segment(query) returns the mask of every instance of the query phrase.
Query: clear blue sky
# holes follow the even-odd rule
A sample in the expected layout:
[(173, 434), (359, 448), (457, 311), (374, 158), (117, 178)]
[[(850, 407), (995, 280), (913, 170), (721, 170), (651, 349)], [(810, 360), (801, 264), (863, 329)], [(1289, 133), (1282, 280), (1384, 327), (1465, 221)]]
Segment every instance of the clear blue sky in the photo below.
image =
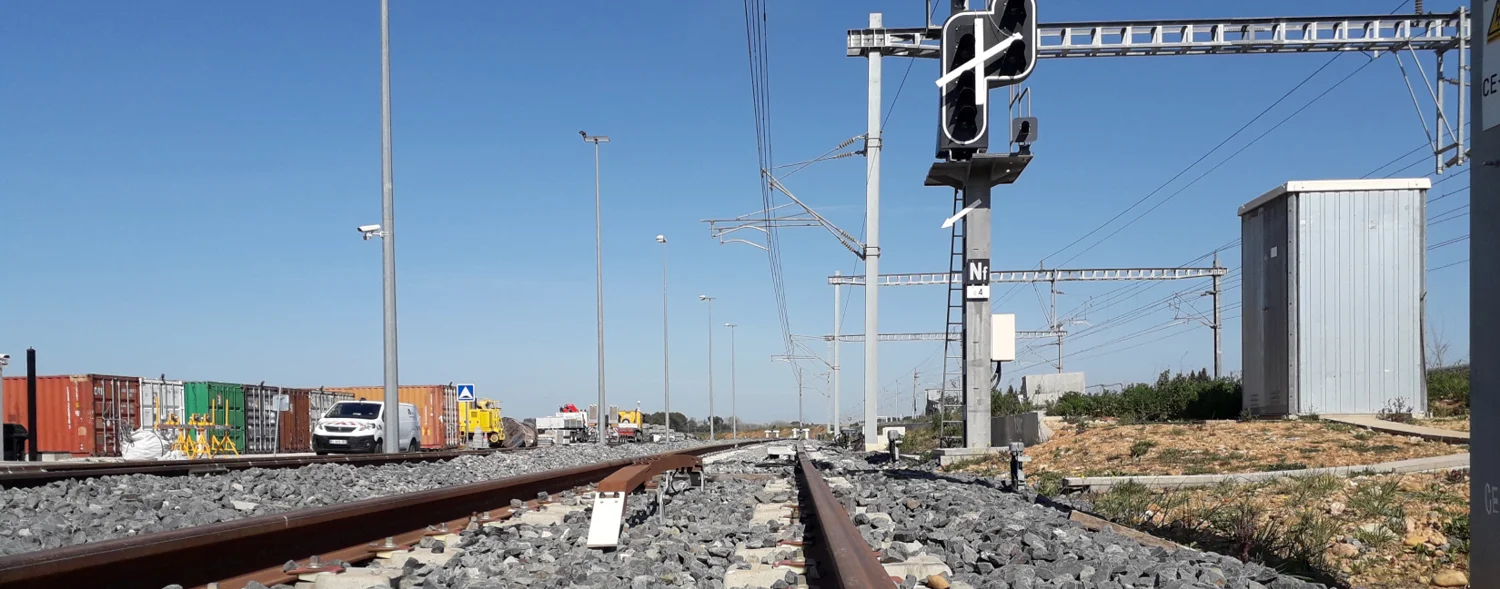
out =
[[(380, 217), (378, 3), (367, 2), (57, 2), (0, 4), (0, 216), (5, 275), (0, 349), (19, 358), (28, 345), (39, 349), (42, 373), (92, 372), (306, 386), (373, 385), (381, 381), (380, 246), (352, 230)], [(701, 221), (760, 209), (742, 6), (735, 2), (578, 4), (394, 0), (392, 10), (395, 171), (402, 381), (410, 383), (469, 381), (519, 417), (595, 400), (593, 161), (577, 130), (613, 137), (602, 149), (608, 389), (613, 403), (659, 409), (661, 394), (661, 250), (653, 236), (669, 236), (673, 409), (705, 415), (707, 308), (696, 295), (713, 294), (718, 408), (727, 414), (731, 384), (727, 321), (738, 323), (738, 397), (743, 420), (795, 418), (796, 392), (788, 365), (769, 360), (782, 349), (765, 254), (743, 245), (719, 246)], [(1026, 268), (1103, 222), (1175, 174), (1327, 61), (1327, 55), (1043, 61), (1030, 81), (1042, 132), (1036, 161), (1015, 186), (997, 189), (994, 267)], [(1423, 132), (1394, 61), (1387, 55), (1167, 204), (1067, 265), (1074, 267), (1179, 265), (1239, 237), (1235, 207), (1287, 180), (1359, 177), (1423, 142)], [(865, 61), (844, 57), (844, 32), (880, 9), (888, 26), (920, 26), (922, 3), (905, 0), (861, 3), (770, 2), (769, 13), (773, 144), (778, 163), (810, 158), (865, 130)], [(908, 61), (887, 57), (882, 244), (885, 272), (944, 271), (951, 192), (921, 186), (935, 140), (936, 63)], [(1098, 384), (1150, 379), (1160, 369), (1211, 365), (1209, 331), (1182, 325), (1127, 339), (1173, 321), (1176, 311), (1163, 306), (1137, 320), (1068, 340), (1066, 364)], [(830, 273), (862, 272), (852, 256), (816, 228), (781, 233), (792, 331), (817, 336), (832, 328)], [(790, 178), (787, 186), (856, 235), (863, 220), (865, 162), (857, 157), (818, 164)], [(1149, 3), (1042, 2), (1043, 21), (1252, 15), (1232, 4), (1177, 1)], [(909, 410), (912, 370), (923, 388), (937, 384), (941, 345), (929, 342), (882, 345), (882, 414)], [(1451, 344), (1450, 359), (1467, 356), (1468, 270), (1462, 264), (1429, 274), (1429, 318)], [(941, 331), (944, 313), (942, 288), (883, 289), (882, 331)], [(1361, 65), (1367, 57), (1348, 54), (1186, 178), (1191, 179)], [(1257, 3), (1253, 15), (1389, 12), (1395, 2)], [(1095, 325), (1193, 284), (1155, 286), (1086, 314)], [(843, 353), (845, 414), (855, 411), (862, 372), (860, 346), (846, 345)], [(1029, 286), (1005, 301), (1023, 329), (1043, 329), (1046, 320)], [(1068, 312), (1117, 285), (1066, 285), (1059, 305)], [(1239, 369), (1238, 309), (1231, 309), (1224, 339), (1226, 369)], [(827, 406), (820, 370), (806, 399), (808, 420), (824, 420)], [(1466, 259), (1467, 242), (1432, 251), (1430, 268)], [(1468, 233), (1466, 217), (1430, 228), (1430, 243)], [(845, 333), (862, 331), (859, 293), (846, 305)], [(1464, 191), (1432, 204), (1430, 216), (1468, 204)], [(1006, 374), (1011, 378), (1056, 349), (1039, 347)], [(1434, 196), (1468, 184), (1461, 178), (1435, 188)], [(1401, 175), (1431, 174), (1421, 163)]]

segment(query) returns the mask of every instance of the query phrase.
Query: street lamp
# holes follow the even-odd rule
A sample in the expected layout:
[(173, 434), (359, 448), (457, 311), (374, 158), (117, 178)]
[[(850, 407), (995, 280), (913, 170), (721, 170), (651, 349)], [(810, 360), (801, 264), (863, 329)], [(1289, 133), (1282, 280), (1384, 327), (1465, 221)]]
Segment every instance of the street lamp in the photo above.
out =
[(735, 344), (734, 329), (738, 325), (726, 322), (725, 326), (730, 329), (731, 335), (731, 405), (732, 403), (731, 415), (732, 435), (733, 439), (737, 439), (737, 428), (738, 424), (737, 415), (737, 379), (735, 365)]
[(662, 245), (663, 275), (663, 353), (664, 375), (664, 393), (665, 415), (664, 420), (667, 434), (665, 439), (670, 442), (672, 430), (670, 422), (670, 381), (669, 358), (668, 329), (668, 300), (667, 277), (667, 240), (664, 235), (658, 235), (655, 240)]
[(707, 295), (700, 295), (699, 300), (708, 303), (708, 323), (709, 329), (708, 336), (708, 385), (709, 407), (708, 419), (710, 430), (710, 440), (715, 440), (714, 407), (714, 391), (712, 343), (713, 342), (712, 331), (712, 302), (715, 297), (711, 297)]
[[(383, 449), (386, 453), (398, 452), (402, 442), (399, 438), (399, 381), (398, 368), (394, 220), (393, 170), (389, 38), (389, 0), (380, 0), (381, 26), (381, 73), (382, 205), (382, 227), (376, 228), (382, 240), (383, 275), (384, 355), (383, 410), (385, 431)], [(372, 234), (361, 229), (367, 239)]]
[(594, 143), (596, 224), (596, 296), (598, 407), (600, 422), (598, 442), (603, 447), (607, 442), (604, 434), (606, 421), (604, 417), (607, 410), (605, 380), (603, 287), (602, 282), (602, 229), (599, 175), (599, 144), (609, 142), (609, 136), (591, 136), (583, 131), (578, 132), (585, 142)]

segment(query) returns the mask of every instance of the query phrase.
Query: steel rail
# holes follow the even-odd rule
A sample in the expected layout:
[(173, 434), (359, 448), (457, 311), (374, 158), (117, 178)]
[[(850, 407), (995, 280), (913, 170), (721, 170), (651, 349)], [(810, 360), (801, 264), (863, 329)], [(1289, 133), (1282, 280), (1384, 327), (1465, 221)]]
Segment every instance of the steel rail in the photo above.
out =
[[(258, 575), (279, 574), (290, 556), (322, 555), (354, 560), (374, 554), (374, 545), (390, 538), (409, 543), (422, 535), (427, 526), (479, 520), (480, 514), (504, 509), (512, 499), (533, 500), (541, 493), (554, 493), (596, 483), (618, 470), (636, 463), (637, 457), (463, 485), (136, 536), (0, 557), (0, 588), (17, 589), (64, 587), (162, 587), (173, 584), (196, 588), (217, 582), (222, 589), (239, 589)], [(697, 456), (765, 441), (747, 440), (664, 453), (655, 456), (686, 455)]]
[(809, 530), (815, 530), (816, 537), (807, 548), (819, 554), (814, 559), (821, 576), (834, 584), (829, 585), (820, 579), (819, 587), (838, 587), (846, 589), (872, 589), (897, 585), (879, 562), (874, 552), (855, 527), (850, 516), (812, 462), (805, 446), (799, 444), (797, 478), (803, 494), (804, 520)]
[(19, 488), (40, 486), (60, 480), (71, 480), (120, 475), (184, 476), (198, 474), (210, 474), (255, 468), (269, 469), (296, 468), (316, 464), (347, 464), (353, 466), (370, 466), (399, 463), (442, 461), (466, 455), (478, 455), (515, 450), (515, 448), (493, 448), (477, 450), (452, 450), (389, 454), (384, 453), (318, 456), (276, 456), (272, 455), (231, 457), (210, 459), (131, 462), (87, 462), (31, 464), (0, 467), (0, 488)]

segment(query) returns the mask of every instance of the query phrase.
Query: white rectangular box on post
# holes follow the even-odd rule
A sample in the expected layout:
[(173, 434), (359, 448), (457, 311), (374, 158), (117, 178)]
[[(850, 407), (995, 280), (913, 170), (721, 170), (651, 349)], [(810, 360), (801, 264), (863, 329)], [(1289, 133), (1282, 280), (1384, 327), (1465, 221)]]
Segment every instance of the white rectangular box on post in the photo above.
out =
[(1016, 340), (1015, 314), (992, 314), (991, 329), (991, 361), (1015, 361)]

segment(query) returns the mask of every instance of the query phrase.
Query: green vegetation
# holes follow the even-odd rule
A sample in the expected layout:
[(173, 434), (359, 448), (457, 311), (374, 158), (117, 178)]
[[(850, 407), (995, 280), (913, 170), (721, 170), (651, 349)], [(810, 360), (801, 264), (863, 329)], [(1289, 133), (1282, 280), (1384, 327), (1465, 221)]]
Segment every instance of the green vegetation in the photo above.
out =
[(1242, 405), (1242, 385), (1238, 380), (1209, 378), (1205, 372), (1172, 376), (1169, 370), (1161, 374), (1155, 384), (1134, 384), (1119, 392), (1109, 392), (1093, 395), (1066, 393), (1048, 409), (1050, 414), (1068, 417), (1117, 417), (1124, 423), (1142, 423), (1172, 421), (1218, 419), (1231, 419), (1240, 413)]
[(1429, 404), (1429, 412), (1435, 417), (1446, 417), (1467, 415), (1469, 408), (1470, 367), (1466, 364), (1431, 369), (1426, 373)]
[(1012, 386), (1008, 391), (1003, 393), (994, 389), (991, 394), (991, 416), (1002, 416), (1017, 415), (1037, 409), (1030, 403), (1022, 400)]
[(1129, 451), (1132, 458), (1138, 460), (1143, 457), (1153, 448), (1157, 445), (1153, 440), (1143, 439), (1133, 443)]
[(1404, 398), (1399, 397), (1389, 401), (1386, 407), (1380, 410), (1377, 416), (1379, 419), (1393, 422), (1409, 424), (1416, 422), (1413, 414), (1413, 407), (1407, 404)]

